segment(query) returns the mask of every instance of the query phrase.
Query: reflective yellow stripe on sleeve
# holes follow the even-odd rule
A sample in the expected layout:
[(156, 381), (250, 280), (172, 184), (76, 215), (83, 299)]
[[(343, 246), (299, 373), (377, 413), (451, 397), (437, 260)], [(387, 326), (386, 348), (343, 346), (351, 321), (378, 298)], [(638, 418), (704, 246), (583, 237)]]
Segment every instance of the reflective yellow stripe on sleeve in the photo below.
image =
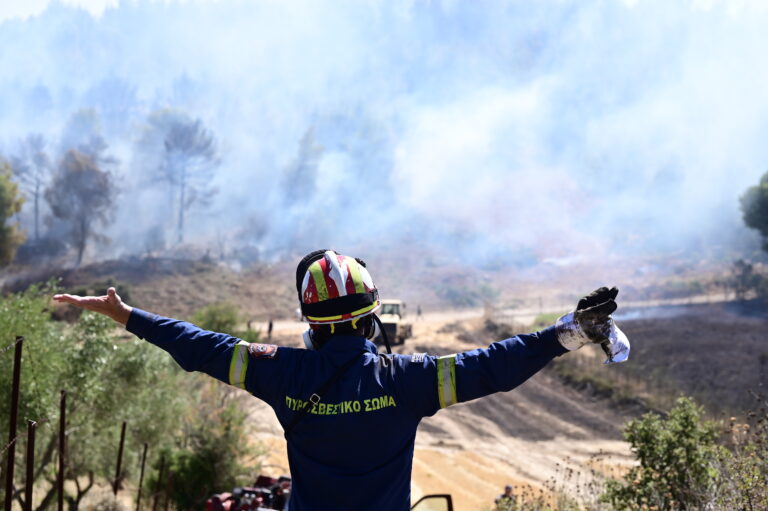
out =
[(437, 358), (437, 383), (440, 407), (444, 408), (457, 403), (455, 370), (456, 360), (456, 354), (445, 356)]
[(249, 356), (248, 349), (249, 342), (240, 341), (234, 346), (229, 373), (229, 383), (232, 385), (245, 390), (245, 382)]

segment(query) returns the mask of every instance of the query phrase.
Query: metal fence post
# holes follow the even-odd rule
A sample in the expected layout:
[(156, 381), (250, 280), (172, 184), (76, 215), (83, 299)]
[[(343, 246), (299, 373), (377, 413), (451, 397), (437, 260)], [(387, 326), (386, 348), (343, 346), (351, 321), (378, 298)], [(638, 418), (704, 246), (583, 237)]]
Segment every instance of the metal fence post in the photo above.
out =
[(14, 356), (13, 379), (9, 428), (8, 462), (6, 474), (5, 489), (5, 511), (10, 511), (12, 502), (13, 492), (13, 480), (15, 461), (15, 446), (17, 427), (18, 405), (19, 398), (21, 359), (23, 343), (23, 337), (16, 337), (15, 351)]
[(64, 475), (65, 467), (66, 445), (65, 439), (66, 427), (66, 391), (61, 389), (60, 406), (59, 442), (59, 463), (57, 479), (57, 492), (58, 494), (57, 511), (63, 511), (64, 491)]
[(136, 511), (139, 511), (140, 507), (142, 492), (143, 479), (144, 475), (145, 466), (148, 444), (144, 442), (140, 473), (140, 478), (138, 488), (137, 500)]
[(127, 422), (123, 420), (121, 431), (118, 454), (115, 477), (113, 484), (113, 491), (115, 498), (117, 495), (119, 490), (122, 460), (123, 454), (126, 429)]
[(37, 423), (31, 420), (28, 420), (28, 436), (27, 445), (26, 468), (25, 511), (32, 511), (33, 507), (32, 503), (33, 495), (34, 460), (35, 442), (35, 435)]

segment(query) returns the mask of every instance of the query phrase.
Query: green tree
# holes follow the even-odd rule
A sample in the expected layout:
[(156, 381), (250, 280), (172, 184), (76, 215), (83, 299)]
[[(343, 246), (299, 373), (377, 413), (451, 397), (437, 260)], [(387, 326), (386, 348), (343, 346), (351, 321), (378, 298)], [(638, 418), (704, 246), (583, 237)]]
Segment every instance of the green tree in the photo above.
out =
[(745, 224), (749, 227), (758, 231), (763, 239), (763, 249), (768, 251), (768, 171), (760, 179), (758, 184), (748, 188), (740, 198), (740, 203)]
[(168, 490), (166, 497), (173, 502), (176, 509), (202, 509), (208, 497), (213, 494), (231, 490), (235, 487), (252, 484), (261, 466), (255, 459), (263, 453), (262, 447), (247, 439), (246, 415), (241, 406), (231, 399), (236, 395), (229, 391), (223, 393), (225, 402), (222, 406), (221, 386), (217, 384), (205, 384), (200, 387), (198, 404), (200, 412), (195, 420), (187, 426), (189, 431), (184, 438), (184, 443), (164, 451), (164, 456), (167, 461), (166, 470), (171, 483), (164, 488), (162, 483), (156, 479), (157, 471), (153, 471), (153, 475), (148, 482), (148, 487), (160, 491)]
[(704, 509), (713, 502), (719, 475), (718, 467), (722, 458), (726, 455), (724, 448), (716, 444), (717, 430), (714, 422), (702, 420), (702, 409), (688, 398), (679, 398), (667, 418), (662, 418), (652, 412), (628, 423), (624, 434), (640, 465), (629, 470), (624, 481), (608, 481), (604, 499), (620, 510), (651, 509), (668, 510), (681, 510)]
[(77, 250), (77, 265), (81, 263), (87, 243), (92, 239), (105, 239), (96, 233), (95, 226), (97, 222), (104, 226), (110, 223), (113, 218), (113, 202), (115, 194), (115, 187), (111, 173), (100, 167), (97, 160), (90, 156), (75, 150), (70, 150), (65, 155), (52, 182), (45, 195), (54, 216), (68, 224), (70, 235), (70, 242)]
[[(66, 499), (70, 510), (81, 508), (83, 499), (95, 487), (113, 482), (121, 422), (128, 423), (121, 480), (137, 481), (141, 445), (149, 444), (149, 467), (164, 453), (172, 474), (171, 499), (177, 503), (176, 509), (194, 509), (188, 502), (199, 504), (212, 493), (250, 482), (259, 465), (255, 457), (261, 453), (247, 436), (246, 416), (236, 401), (243, 393), (201, 375), (190, 375), (180, 370), (167, 354), (139, 339), (126, 340), (116, 335), (114, 323), (105, 317), (86, 312), (72, 325), (51, 320), (50, 297), (56, 290), (50, 285), (31, 287), (25, 292), (0, 298), (0, 348), (13, 341), (16, 335), (25, 335), (22, 367), (19, 417), (40, 421), (36, 442), (36, 469), (33, 475), (37, 498), (36, 511), (49, 508), (56, 496), (54, 483), (57, 465), (58, 402), (61, 388), (67, 391), (67, 428)], [(25, 437), (20, 436), (16, 447), (17, 485), (11, 498), (23, 506), (23, 487)], [(12, 377), (13, 350), (0, 353), (0, 388), (9, 389)], [(9, 417), (9, 399), (0, 397), (0, 417)], [(0, 421), (0, 438), (8, 438), (7, 421)]]
[[(12, 339), (17, 335), (25, 335), (21, 379), (20, 417), (40, 421), (36, 444), (36, 469), (33, 482), (46, 490), (38, 493), (41, 500), (35, 509), (44, 510), (56, 496), (54, 485), (49, 483), (55, 479), (59, 390), (66, 390), (68, 397), (67, 419), (68, 449), (66, 477), (69, 489), (66, 498), (71, 509), (77, 509), (83, 498), (93, 487), (96, 481), (113, 478), (120, 424), (125, 420), (129, 424), (124, 466), (130, 468), (123, 476), (135, 478), (139, 446), (145, 442), (157, 449), (174, 443), (173, 427), (183, 413), (184, 396), (178, 393), (180, 373), (162, 352), (150, 348), (141, 341), (116, 341), (112, 335), (114, 324), (104, 317), (86, 313), (72, 328), (50, 320), (50, 287), (33, 287), (23, 293), (0, 299), (0, 339)], [(0, 357), (0, 388), (10, 388), (13, 358), (11, 351)], [(22, 436), (16, 449), (17, 474), (24, 474), (23, 455), (26, 440)], [(8, 417), (10, 403), (4, 398), (0, 403), (0, 416)], [(24, 483), (16, 487), (13, 498), (22, 503)], [(0, 432), (7, 439), (7, 424), (2, 420)]]
[(24, 236), (15, 225), (9, 225), (8, 221), (21, 210), (23, 199), (19, 193), (18, 187), (11, 179), (11, 173), (10, 166), (5, 162), (0, 159), (0, 267), (8, 265), (13, 259), (16, 253), (16, 249), (24, 240)]

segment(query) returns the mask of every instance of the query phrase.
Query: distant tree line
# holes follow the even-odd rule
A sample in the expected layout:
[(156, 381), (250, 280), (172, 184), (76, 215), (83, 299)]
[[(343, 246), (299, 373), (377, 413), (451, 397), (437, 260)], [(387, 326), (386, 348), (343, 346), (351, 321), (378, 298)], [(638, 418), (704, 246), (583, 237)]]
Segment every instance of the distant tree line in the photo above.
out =
[[(78, 110), (70, 117), (57, 141), (38, 133), (32, 133), (17, 141), (15, 148), (0, 156), (0, 267), (8, 265), (15, 259), (22, 263), (34, 263), (46, 259), (72, 256), (77, 265), (81, 264), (89, 246), (110, 241), (104, 232), (114, 220), (119, 201), (134, 201), (131, 205), (137, 212), (143, 209), (135, 194), (121, 194), (126, 175), (121, 163), (111, 152), (102, 130), (99, 114), (92, 108)], [(173, 231), (177, 243), (184, 242), (185, 226), (190, 209), (207, 207), (216, 191), (211, 185), (214, 174), (221, 163), (215, 137), (202, 121), (178, 110), (162, 109), (149, 113), (132, 150), (144, 176), (143, 185), (156, 187), (157, 182), (167, 190), (167, 204), (175, 213), (156, 229)], [(119, 106), (101, 109), (113, 132), (119, 132), (116, 119), (123, 113)], [(114, 83), (103, 85), (110, 90), (119, 88), (123, 98), (130, 97), (130, 91)], [(22, 230), (20, 218), (25, 214), (30, 233)]]

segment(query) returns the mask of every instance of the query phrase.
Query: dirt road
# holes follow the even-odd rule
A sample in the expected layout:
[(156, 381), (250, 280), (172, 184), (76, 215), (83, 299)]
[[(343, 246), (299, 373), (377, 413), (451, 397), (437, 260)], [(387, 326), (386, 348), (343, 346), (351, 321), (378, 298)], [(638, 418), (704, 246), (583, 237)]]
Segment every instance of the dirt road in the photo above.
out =
[[(583, 483), (598, 463), (594, 458), (603, 452), (613, 466), (627, 466), (631, 461), (628, 445), (620, 439), (620, 428), (626, 418), (596, 400), (563, 385), (552, 375), (540, 373), (520, 387), (510, 392), (456, 405), (424, 420), (418, 430), (412, 480), (413, 500), (426, 493), (449, 493), (453, 495), (457, 511), (480, 510), (490, 507), (494, 499), (508, 482), (516, 485), (515, 493), (522, 492), (522, 485), (530, 485), (537, 491), (551, 478), (570, 486)], [(406, 353), (427, 351), (436, 355), (467, 350), (487, 344), (497, 339), (480, 340), (472, 336), (481, 322), (476, 313), (464, 315), (460, 322), (451, 314), (432, 314), (414, 323), (414, 337), (396, 350)], [(254, 422), (259, 424), (258, 438), (269, 448), (266, 471), (276, 473), (288, 471), (284, 440), (279, 425), (269, 407), (250, 398)], [(302, 324), (281, 323), (275, 324), (274, 341), (287, 345), (301, 343), (295, 336), (302, 331)], [(575, 470), (569, 481), (564, 475), (569, 469)]]

